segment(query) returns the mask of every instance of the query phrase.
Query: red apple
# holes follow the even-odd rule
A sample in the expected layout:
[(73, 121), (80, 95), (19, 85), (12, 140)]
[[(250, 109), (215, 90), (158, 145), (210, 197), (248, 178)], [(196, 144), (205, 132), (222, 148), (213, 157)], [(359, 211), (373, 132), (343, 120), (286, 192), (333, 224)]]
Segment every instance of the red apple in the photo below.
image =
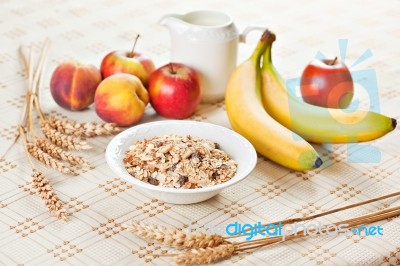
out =
[(336, 108), (344, 108), (348, 107), (352, 99), (354, 91), (352, 78), (349, 70), (346, 65), (336, 58), (332, 60), (330, 59), (319, 60), (315, 59), (304, 69), (301, 79), (301, 83), (300, 87), (303, 100), (307, 103), (323, 107)]
[(141, 81), (145, 87), (147, 87), (150, 74), (154, 71), (155, 67), (151, 59), (144, 55), (134, 50), (139, 36), (138, 34), (135, 41), (131, 51), (115, 51), (111, 52), (104, 57), (101, 63), (100, 69), (102, 74), (103, 80), (109, 76), (119, 73), (125, 73), (134, 75), (138, 77)]
[(148, 91), (149, 89), (150, 100), (151, 104), (157, 113), (167, 118), (184, 119), (192, 115), (199, 103), (201, 98), (201, 90), (199, 77), (196, 71), (192, 68), (183, 64), (177, 63), (169, 63), (154, 71), (150, 77), (149, 86)]

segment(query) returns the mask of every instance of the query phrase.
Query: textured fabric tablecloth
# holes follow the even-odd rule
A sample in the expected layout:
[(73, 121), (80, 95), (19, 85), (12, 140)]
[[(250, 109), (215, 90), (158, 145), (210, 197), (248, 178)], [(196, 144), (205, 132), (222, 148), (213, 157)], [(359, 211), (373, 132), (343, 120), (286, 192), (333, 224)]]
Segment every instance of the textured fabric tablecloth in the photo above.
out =
[[(66, 176), (42, 166), (37, 166), (48, 178), (72, 216), (67, 224), (50, 216), (42, 201), (31, 187), (31, 170), (19, 142), (0, 164), (0, 265), (142, 265), (146, 263), (156, 265), (167, 265), (173, 263), (170, 257), (155, 258), (150, 254), (162, 252), (166, 247), (144, 241), (123, 230), (121, 225), (133, 219), (175, 227), (185, 228), (191, 225), (226, 225), (232, 222), (250, 223), (259, 221), (268, 222), (312, 214), (400, 190), (400, 137), (398, 130), (386, 136), (363, 146), (340, 145), (317, 147), (325, 161), (325, 168), (307, 172), (293, 172), (260, 157), (256, 168), (246, 180), (224, 191), (219, 195), (203, 203), (191, 205), (171, 205), (149, 198), (113, 174), (105, 162), (104, 150), (111, 138), (105, 137), (89, 140), (95, 148), (85, 154), (93, 167), (80, 169), (75, 177)], [(380, 1), (259, 1), (255, 0), (241, 1), (206, 0), (202, 1), (121, 0), (81, 1), (66, 0), (50, 1), (22, 1), (0, 0), (0, 152), (4, 152), (13, 139), (24, 102), (26, 83), (17, 50), (20, 45), (29, 45), (32, 41), (37, 55), (46, 37), (53, 42), (43, 80), (42, 99), (44, 111), (82, 121), (100, 121), (92, 107), (82, 112), (68, 112), (57, 106), (49, 94), (49, 78), (56, 65), (68, 59), (99, 65), (106, 53), (118, 49), (130, 49), (133, 38), (138, 31), (142, 36), (136, 49), (153, 58), (158, 67), (169, 61), (169, 31), (156, 23), (164, 13), (184, 13), (198, 9), (217, 9), (231, 14), (240, 30), (249, 24), (264, 24), (277, 33), (274, 55), (275, 64), (285, 78), (297, 78), (308, 62), (320, 51), (327, 55), (339, 55), (338, 39), (348, 39), (346, 63), (351, 66), (367, 49), (371, 49), (373, 56), (351, 68), (352, 72), (372, 68), (376, 73), (379, 95), (380, 111), (399, 120), (400, 114), (399, 64), (400, 58), (400, 2), (396, 0)], [(395, 218), (375, 223), (384, 227), (384, 236), (357, 236), (317, 237), (297, 240), (233, 257), (222, 265), (400, 265), (400, 218)], [(212, 105), (202, 105), (191, 120), (210, 122), (229, 127), (223, 103)], [(320, 221), (331, 222), (360, 215), (391, 205), (400, 204), (398, 197), (379, 203), (332, 215)], [(369, 159), (370, 146), (377, 147), (381, 155), (380, 163), (350, 163), (349, 158), (355, 154)], [(240, 46), (240, 59), (247, 57), (257, 41), (259, 33), (251, 33), (247, 43)], [(149, 106), (142, 122), (160, 119)], [(369, 104), (366, 90), (359, 94), (360, 104), (368, 108)]]

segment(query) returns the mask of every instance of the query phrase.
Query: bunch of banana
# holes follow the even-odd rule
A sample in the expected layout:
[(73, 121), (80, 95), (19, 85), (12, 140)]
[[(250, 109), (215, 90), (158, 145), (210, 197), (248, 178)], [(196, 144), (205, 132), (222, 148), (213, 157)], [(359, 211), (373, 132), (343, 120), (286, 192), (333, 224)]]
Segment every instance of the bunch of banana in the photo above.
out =
[(272, 65), (271, 56), (272, 45), (275, 40), (275, 35), (267, 29), (263, 34), (252, 55), (235, 69), (228, 82), (225, 100), (228, 117), (233, 129), (250, 141), (259, 153), (279, 164), (294, 170), (307, 170), (320, 167), (323, 163), (314, 149), (306, 140), (318, 143), (342, 143), (366, 141), (377, 138), (393, 130), (396, 125), (396, 120), (387, 117), (374, 112), (362, 111), (356, 111), (352, 113), (346, 113), (341, 110), (318, 107), (304, 103), (287, 93), (284, 82)]
[(395, 119), (374, 112), (361, 110), (352, 111), (337, 109), (325, 108), (308, 104), (304, 102), (288, 92), (285, 86), (285, 82), (280, 76), (272, 64), (271, 55), (272, 44), (276, 38), (274, 34), (270, 32), (269, 36), (270, 40), (266, 48), (263, 56), (262, 77), (262, 95), (263, 105), (265, 109), (273, 118), (286, 127), (309, 141), (316, 143), (350, 143), (368, 141), (381, 137), (395, 128), (397, 123)]
[(262, 36), (253, 53), (250, 58), (237, 67), (232, 74), (228, 82), (225, 100), (227, 113), (233, 129), (250, 141), (258, 152), (279, 164), (292, 169), (299, 170), (306, 170), (316, 168), (320, 166), (322, 162), (317, 153), (311, 145), (300, 137), (283, 126), (271, 117), (263, 108), (261, 96), (261, 71), (260, 64), (262, 56), (266, 48), (272, 44), (271, 42), (273, 37), (267, 30)]

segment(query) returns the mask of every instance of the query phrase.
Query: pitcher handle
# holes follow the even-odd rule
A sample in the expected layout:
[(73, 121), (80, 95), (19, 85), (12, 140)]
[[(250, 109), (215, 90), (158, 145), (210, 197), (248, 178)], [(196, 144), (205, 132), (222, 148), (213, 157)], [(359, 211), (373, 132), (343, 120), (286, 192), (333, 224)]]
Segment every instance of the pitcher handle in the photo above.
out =
[(243, 30), (242, 34), (239, 35), (239, 42), (245, 43), (246, 42), (246, 38), (249, 33), (255, 30), (258, 30), (264, 32), (267, 28), (266, 26), (258, 25), (249, 25)]

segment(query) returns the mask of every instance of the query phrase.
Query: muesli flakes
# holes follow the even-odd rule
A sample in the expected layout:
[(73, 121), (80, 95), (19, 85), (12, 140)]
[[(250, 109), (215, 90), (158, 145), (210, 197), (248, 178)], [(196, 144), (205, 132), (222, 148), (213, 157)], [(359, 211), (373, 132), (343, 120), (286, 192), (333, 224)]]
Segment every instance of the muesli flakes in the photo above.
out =
[(153, 185), (174, 188), (192, 189), (211, 186), (225, 182), (232, 178), (235, 174), (237, 170), (237, 163), (225, 152), (221, 150), (219, 144), (208, 140), (187, 135), (183, 136), (175, 135), (166, 135), (168, 136), (157, 137), (136, 141), (130, 146), (123, 159), (124, 164), (129, 174), (143, 182), (147, 182)]

